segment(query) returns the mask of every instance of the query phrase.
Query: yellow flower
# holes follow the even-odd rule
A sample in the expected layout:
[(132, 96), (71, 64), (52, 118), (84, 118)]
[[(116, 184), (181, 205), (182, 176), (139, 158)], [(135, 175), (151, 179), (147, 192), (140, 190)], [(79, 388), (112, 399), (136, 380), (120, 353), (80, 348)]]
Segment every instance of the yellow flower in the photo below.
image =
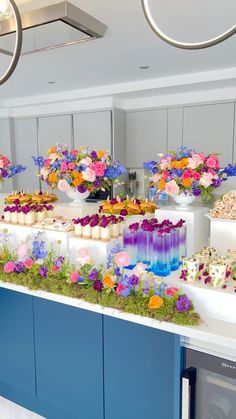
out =
[(163, 304), (163, 300), (160, 296), (154, 295), (152, 296), (151, 296), (148, 304), (148, 308), (151, 309), (156, 309), (160, 308)]
[(163, 179), (160, 179), (159, 183), (158, 181), (158, 188), (159, 190), (163, 190), (165, 187), (166, 183)]
[(58, 182), (58, 178), (56, 174), (56, 173), (53, 172), (49, 174), (48, 179), (50, 183), (56, 183)]
[(182, 158), (181, 161), (181, 166), (182, 168), (188, 166), (188, 162), (189, 164), (188, 159), (189, 158)]
[(103, 282), (106, 288), (112, 288), (115, 284), (115, 282), (113, 280), (111, 275), (107, 274), (106, 273), (103, 277)]
[(56, 147), (55, 146), (51, 147), (48, 151), (48, 155), (49, 155), (56, 152)]
[(183, 179), (182, 184), (183, 186), (187, 188), (191, 186), (192, 184), (192, 179), (190, 178), (185, 178), (187, 179)]
[(76, 186), (77, 186), (81, 185), (82, 181), (83, 183), (82, 174), (80, 173), (77, 174), (80, 176), (75, 177), (73, 181), (73, 185)]
[(98, 158), (101, 158), (105, 155), (105, 151), (101, 150), (97, 151), (97, 154)]

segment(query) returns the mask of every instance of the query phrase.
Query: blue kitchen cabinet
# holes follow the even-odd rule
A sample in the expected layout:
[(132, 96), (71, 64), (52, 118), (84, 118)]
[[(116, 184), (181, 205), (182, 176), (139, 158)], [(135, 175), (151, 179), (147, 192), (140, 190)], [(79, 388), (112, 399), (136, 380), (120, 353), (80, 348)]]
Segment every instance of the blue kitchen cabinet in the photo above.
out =
[(181, 354), (180, 341), (179, 336), (152, 328), (121, 320), (106, 316), (104, 319), (104, 372), (105, 394), (105, 419), (180, 419), (180, 394)]
[[(46, 300), (35, 298), (34, 303), (35, 337), (36, 358), (37, 396), (39, 401), (47, 403), (66, 412), (65, 419), (71, 417), (81, 419), (104, 419), (103, 412), (103, 320), (101, 315), (85, 310)], [(48, 414), (49, 419), (56, 417)]]
[(31, 396), (35, 396), (35, 373), (34, 350), (33, 310), (33, 298), (28, 295), (1, 288), (0, 289), (0, 377), (1, 389), (6, 386), (14, 392), (20, 390), (23, 394), (27, 394)]

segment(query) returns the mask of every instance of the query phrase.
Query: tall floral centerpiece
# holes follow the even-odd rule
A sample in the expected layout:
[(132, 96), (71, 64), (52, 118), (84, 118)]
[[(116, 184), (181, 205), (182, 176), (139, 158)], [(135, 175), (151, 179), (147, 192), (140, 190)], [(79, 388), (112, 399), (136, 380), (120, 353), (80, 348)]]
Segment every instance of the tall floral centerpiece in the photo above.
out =
[(57, 145), (49, 148), (46, 159), (41, 156), (33, 157), (35, 163), (39, 169), (40, 179), (45, 182), (53, 189), (58, 189), (63, 192), (67, 193), (68, 197), (74, 200), (71, 205), (82, 205), (91, 192), (95, 192), (100, 190), (104, 191), (110, 188), (117, 180), (120, 176), (126, 172), (126, 168), (117, 161), (112, 159), (104, 150), (94, 151), (96, 150), (89, 151), (87, 147), (80, 147), (79, 150), (71, 150), (65, 145)]
[(195, 197), (202, 196), (203, 200), (210, 200), (212, 196), (213, 191), (220, 186), (222, 182), (226, 181), (228, 177), (236, 175), (236, 167), (230, 164), (225, 168), (220, 168), (219, 158), (217, 154), (207, 154), (196, 152), (195, 150), (182, 147), (175, 151), (169, 151), (166, 155), (162, 156), (159, 162), (151, 161), (144, 163), (144, 168), (152, 172), (150, 179), (157, 187), (159, 191), (164, 191), (167, 195), (172, 196), (175, 200), (182, 208), (193, 202)]
[(0, 155), (0, 189), (5, 181), (24, 171), (27, 168), (19, 164), (17, 165), (13, 165), (9, 158), (1, 154)]

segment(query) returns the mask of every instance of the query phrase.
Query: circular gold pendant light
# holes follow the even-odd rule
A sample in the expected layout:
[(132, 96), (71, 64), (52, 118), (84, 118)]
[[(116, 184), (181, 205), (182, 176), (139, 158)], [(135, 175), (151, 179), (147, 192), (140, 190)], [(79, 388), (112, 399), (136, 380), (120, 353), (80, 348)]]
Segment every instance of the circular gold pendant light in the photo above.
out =
[[(14, 0), (4, 0), (8, 2), (13, 15), (14, 15), (16, 26), (16, 38), (14, 51), (12, 55), (11, 61), (5, 73), (0, 78), (0, 85), (4, 84), (11, 76), (13, 73), (18, 63), (20, 57), (22, 46), (22, 40), (23, 36), (22, 31), (22, 24), (20, 14), (17, 6)], [(0, 14), (4, 14), (4, 13), (0, 8)]]
[(175, 47), (179, 48), (192, 50), (197, 49), (201, 49), (210, 47), (218, 44), (224, 41), (236, 33), (236, 25), (232, 26), (230, 29), (219, 35), (206, 41), (200, 42), (189, 43), (183, 42), (178, 41), (166, 35), (158, 26), (154, 20), (149, 6), (149, 0), (141, 0), (142, 5), (144, 13), (148, 23), (155, 34), (165, 42)]

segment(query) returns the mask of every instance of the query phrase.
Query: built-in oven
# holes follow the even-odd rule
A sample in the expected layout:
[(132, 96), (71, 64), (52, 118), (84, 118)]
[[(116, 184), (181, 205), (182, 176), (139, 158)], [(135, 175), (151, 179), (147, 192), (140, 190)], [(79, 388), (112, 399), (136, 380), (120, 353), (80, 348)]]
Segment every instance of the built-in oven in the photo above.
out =
[(185, 359), (185, 369), (182, 378), (182, 419), (236, 419), (236, 362), (214, 356), (186, 348)]

